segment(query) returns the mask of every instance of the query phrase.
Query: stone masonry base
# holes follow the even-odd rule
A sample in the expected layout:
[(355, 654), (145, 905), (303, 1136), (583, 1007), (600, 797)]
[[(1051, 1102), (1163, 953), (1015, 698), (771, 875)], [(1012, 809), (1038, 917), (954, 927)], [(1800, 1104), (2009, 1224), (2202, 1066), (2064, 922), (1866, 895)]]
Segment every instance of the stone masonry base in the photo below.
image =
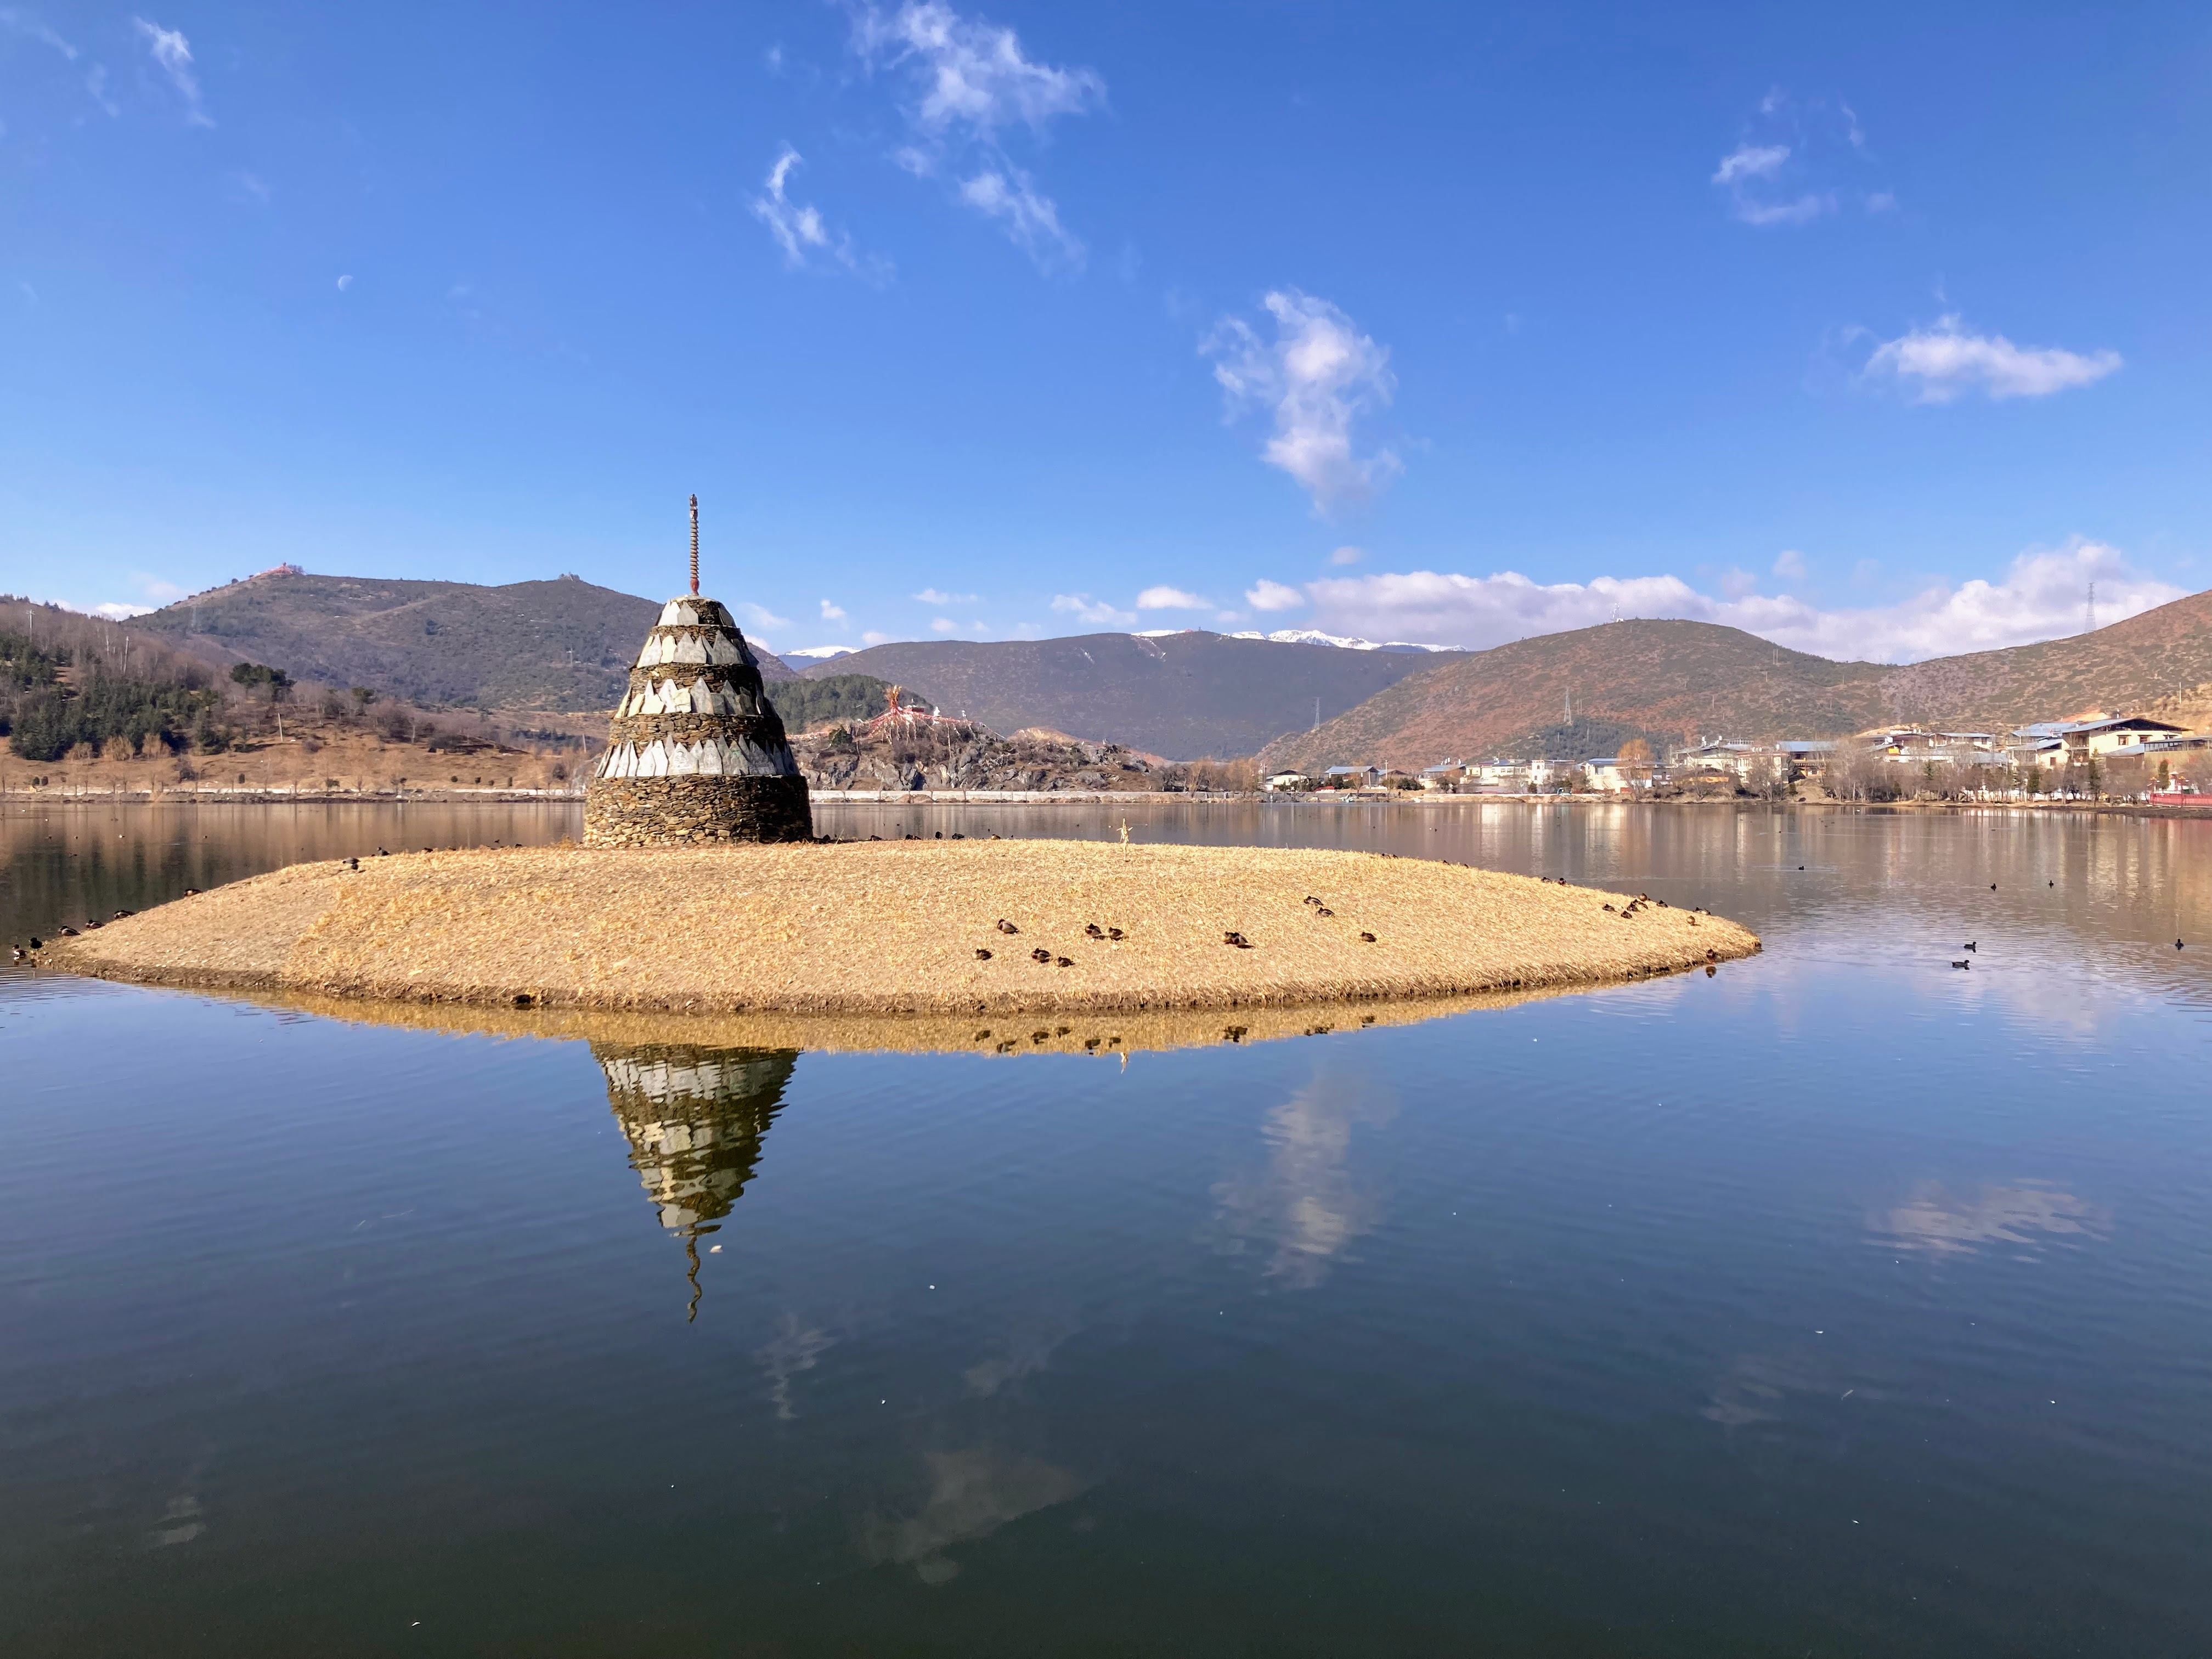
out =
[(709, 843), (718, 842), (785, 842), (810, 840), (812, 830), (807, 783), (799, 776), (741, 775), (591, 780), (586, 796), (584, 839), (586, 846), (626, 847)]

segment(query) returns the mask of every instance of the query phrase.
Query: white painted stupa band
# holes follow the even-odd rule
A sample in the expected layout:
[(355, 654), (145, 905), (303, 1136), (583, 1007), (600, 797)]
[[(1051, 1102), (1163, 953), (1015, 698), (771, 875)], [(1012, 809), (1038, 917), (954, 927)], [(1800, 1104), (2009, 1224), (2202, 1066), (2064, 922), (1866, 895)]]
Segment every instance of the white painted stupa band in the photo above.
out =
[(595, 775), (604, 778), (650, 778), (690, 776), (796, 776), (797, 766), (787, 747), (781, 752), (745, 739), (712, 738), (688, 743), (658, 738), (641, 749), (628, 741), (608, 750), (599, 764)]
[(741, 665), (755, 665), (748, 652), (739, 643), (726, 635), (665, 632), (657, 627), (648, 636), (634, 665), (641, 669), (664, 664), (682, 663), (723, 666)]
[(627, 693), (615, 712), (616, 717), (685, 713), (757, 717), (763, 713), (758, 700), (727, 687), (717, 688), (702, 678), (687, 685), (673, 679), (649, 682), (642, 690)]

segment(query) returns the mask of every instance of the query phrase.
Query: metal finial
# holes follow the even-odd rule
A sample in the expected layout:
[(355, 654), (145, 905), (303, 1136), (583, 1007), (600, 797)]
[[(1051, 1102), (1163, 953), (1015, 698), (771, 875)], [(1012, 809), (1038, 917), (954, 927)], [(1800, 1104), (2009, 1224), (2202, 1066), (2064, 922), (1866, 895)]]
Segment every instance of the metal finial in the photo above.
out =
[(690, 498), (690, 592), (696, 597), (699, 592), (698, 501), (695, 492)]

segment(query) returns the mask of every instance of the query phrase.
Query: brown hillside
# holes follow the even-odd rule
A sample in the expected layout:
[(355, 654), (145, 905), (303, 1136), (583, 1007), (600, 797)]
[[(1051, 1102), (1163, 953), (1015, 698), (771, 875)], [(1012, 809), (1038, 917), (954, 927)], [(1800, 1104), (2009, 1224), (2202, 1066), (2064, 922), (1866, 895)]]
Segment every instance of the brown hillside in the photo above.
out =
[[(1425, 670), (1395, 684), (1318, 731), (1279, 739), (1261, 753), (1263, 766), (1313, 767), (1358, 761), (1409, 767), (1505, 750), (1573, 756), (1607, 751), (1629, 735), (1648, 735), (1674, 742), (1702, 733), (1759, 734), (1849, 730), (1881, 717), (1879, 665), (1838, 663), (1786, 649), (1735, 629), (1687, 621), (1632, 620), (1522, 641)], [(1575, 725), (1565, 722), (1570, 693)]]
[[(2191, 710), (2204, 703), (2202, 688), (2212, 679), (2212, 592), (2208, 591), (2087, 635), (1905, 665), (1842, 663), (1788, 650), (1733, 629), (1687, 621), (1634, 620), (1524, 641), (1444, 662), (1402, 680), (1318, 730), (1279, 739), (1261, 752), (1262, 766), (1305, 768), (1359, 762), (1413, 768), (1445, 759), (1509, 753), (1587, 758), (1637, 734), (1670, 744), (1709, 735), (1742, 739), (1838, 736), (1892, 720), (1996, 728), (2101, 708)], [(1565, 726), (1564, 702), (1571, 690), (1576, 723)]]
[(2187, 694), (2212, 678), (2212, 592), (2207, 590), (2096, 631), (2013, 648), (1935, 659), (1887, 671), (1899, 705), (1929, 710), (1930, 717), (2007, 726), (2039, 719), (2065, 718), (2094, 708), (2133, 709), (2172, 705), (2179, 687), (2185, 706), (2198, 701)]
[[(131, 628), (222, 667), (244, 660), (283, 668), (295, 679), (343, 688), (359, 684), (427, 705), (464, 705), (500, 709), (596, 712), (610, 708), (622, 695), (630, 662), (659, 613), (660, 603), (569, 578), (490, 586), (463, 582), (367, 578), (271, 572), (211, 590), (134, 620)], [(793, 671), (762, 651), (763, 677), (772, 681), (793, 678)]]

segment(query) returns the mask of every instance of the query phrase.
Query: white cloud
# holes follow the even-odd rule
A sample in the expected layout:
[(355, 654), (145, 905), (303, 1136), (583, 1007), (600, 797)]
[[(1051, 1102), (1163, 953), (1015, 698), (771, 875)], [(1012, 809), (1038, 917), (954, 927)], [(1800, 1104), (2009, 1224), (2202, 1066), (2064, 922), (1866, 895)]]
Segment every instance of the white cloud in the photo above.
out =
[(1343, 567), (1356, 564), (1363, 561), (1366, 556), (1365, 550), (1358, 546), (1347, 544), (1337, 548), (1329, 554), (1328, 562), (1331, 566)]
[(1890, 605), (1825, 611), (1799, 598), (1744, 592), (1732, 599), (1702, 593), (1673, 574), (1541, 585), (1510, 570), (1482, 578), (1426, 571), (1325, 579), (1308, 585), (1317, 626), (1331, 632), (1478, 648), (1624, 617), (1680, 617), (1735, 626), (1789, 647), (1840, 659), (1904, 661), (2016, 645), (2078, 632), (2084, 625), (2085, 586), (2096, 580), (2100, 626), (2183, 597), (2185, 591), (2135, 572), (2118, 549), (2078, 538), (2058, 549), (2030, 550), (2015, 557), (2002, 580), (1934, 584)]
[(1036, 191), (1030, 175), (1019, 168), (989, 168), (963, 181), (957, 191), (962, 201), (988, 216), (1001, 221), (1007, 235), (1042, 270), (1082, 267), (1087, 252), (1083, 244), (1060, 224), (1054, 202)]
[(1244, 592), (1246, 600), (1256, 611), (1278, 612), (1302, 607), (1306, 602), (1305, 595), (1297, 588), (1267, 579), (1261, 579)]
[(1162, 584), (1146, 588), (1139, 594), (1135, 602), (1138, 611), (1180, 610), (1200, 610), (1212, 608), (1212, 602), (1188, 592)]
[(1943, 316), (1930, 328), (1912, 330), (1875, 348), (1865, 367), (1864, 378), (1913, 386), (1917, 403), (1944, 403), (1976, 390), (1996, 400), (2018, 397), (2039, 397), (2093, 383), (2122, 367), (2120, 354), (2108, 349), (2085, 355), (2055, 347), (2020, 347), (2002, 335), (1980, 335), (1966, 331), (1957, 313)]
[(940, 635), (951, 635), (957, 630), (957, 623), (951, 618), (940, 617), (933, 619), (929, 625), (932, 632)]
[(917, 602), (936, 607), (949, 607), (975, 603), (980, 596), (974, 593), (958, 593), (948, 592), (932, 586), (909, 596)]
[(937, 0), (910, 0), (890, 10), (864, 5), (855, 14), (851, 48), (866, 67), (904, 70), (911, 95), (903, 108), (911, 136), (891, 152), (893, 163), (920, 179), (960, 174), (955, 198), (993, 221), (1043, 270), (1081, 269), (1084, 244), (1062, 223), (1057, 205), (1007, 154), (1004, 134), (1018, 126), (1040, 137), (1054, 119), (1085, 114), (1105, 103), (1105, 82), (1091, 69), (1058, 67), (1030, 58), (1013, 30), (963, 15)]
[(1803, 556), (1796, 550), (1784, 550), (1775, 560), (1771, 567), (1772, 574), (1778, 579), (1791, 580), (1802, 580), (1806, 578), (1808, 572)]
[(866, 630), (860, 636), (865, 646), (872, 647), (889, 642), (890, 637), (888, 634), (877, 630)]
[(157, 64), (185, 100), (189, 124), (212, 127), (216, 124), (205, 113), (188, 40), (183, 32), (165, 28), (143, 16), (133, 16), (133, 27)]
[(848, 614), (844, 610), (826, 599), (819, 602), (821, 620), (827, 622), (843, 623), (848, 620)]
[(748, 628), (784, 629), (793, 626), (790, 619), (777, 616), (755, 602), (740, 602), (732, 608), (741, 616)]
[(1093, 599), (1088, 593), (1056, 594), (1050, 602), (1051, 609), (1058, 612), (1071, 614), (1084, 623), (1099, 626), (1127, 626), (1138, 620), (1134, 613), (1119, 610), (1108, 603)]
[(94, 64), (86, 72), (85, 85), (88, 94), (103, 112), (112, 118), (121, 115), (120, 105), (108, 93), (108, 70), (105, 65)]
[(177, 583), (143, 572), (132, 572), (127, 583), (137, 591), (138, 598), (131, 601), (112, 600), (85, 604), (65, 599), (52, 600), (64, 610), (119, 622), (144, 615), (186, 597), (187, 590)]
[(0, 7), (0, 29), (38, 41), (55, 50), (66, 60), (74, 63), (79, 55), (78, 49), (48, 25), (35, 13), (15, 7)]
[(848, 234), (830, 230), (817, 208), (793, 201), (788, 195), (789, 177), (803, 159), (787, 143), (782, 146), (764, 181), (765, 194), (753, 198), (750, 205), (754, 216), (764, 224), (782, 252), (786, 266), (793, 270), (813, 267), (817, 256), (873, 282), (886, 282), (893, 272), (889, 262), (875, 256), (861, 256), (855, 252)]
[(1265, 460), (1289, 474), (1308, 490), (1318, 512), (1370, 497), (1403, 469), (1396, 456), (1385, 448), (1364, 457), (1355, 453), (1353, 427), (1358, 416), (1389, 404), (1395, 387), (1387, 350), (1365, 334), (1336, 306), (1293, 289), (1268, 292), (1262, 303), (1274, 323), (1275, 338), (1267, 343), (1242, 318), (1225, 318), (1201, 343), (1201, 353), (1214, 359), (1214, 372), (1232, 417), (1253, 407), (1271, 407), (1275, 430), (1262, 450)]

